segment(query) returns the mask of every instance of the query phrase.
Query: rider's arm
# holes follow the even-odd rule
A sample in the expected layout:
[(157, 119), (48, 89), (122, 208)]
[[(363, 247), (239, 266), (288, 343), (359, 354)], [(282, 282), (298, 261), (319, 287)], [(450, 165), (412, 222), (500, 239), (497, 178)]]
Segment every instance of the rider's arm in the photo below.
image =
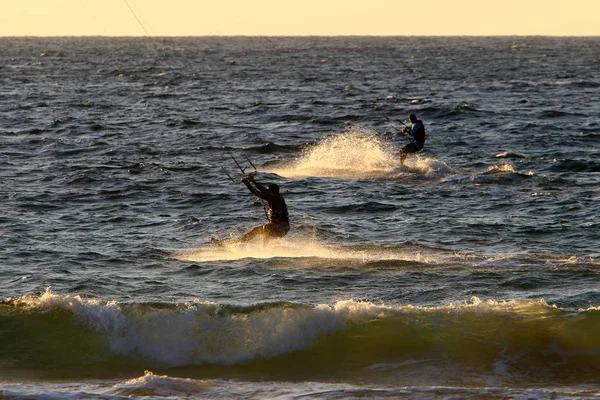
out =
[(253, 194), (259, 197), (261, 197), (261, 193), (252, 185), (252, 182), (257, 183), (253, 181), (252, 177), (245, 177), (242, 181)]
[(267, 187), (266, 187), (260, 183), (255, 181), (253, 181), (257, 189), (262, 193), (267, 193), (269, 192)]
[(260, 183), (255, 181), (253, 176), (251, 174), (242, 180), (242, 181), (249, 189), (253, 194), (262, 199), (270, 202), (274, 199), (274, 195), (269, 191), (267, 187), (266, 187)]

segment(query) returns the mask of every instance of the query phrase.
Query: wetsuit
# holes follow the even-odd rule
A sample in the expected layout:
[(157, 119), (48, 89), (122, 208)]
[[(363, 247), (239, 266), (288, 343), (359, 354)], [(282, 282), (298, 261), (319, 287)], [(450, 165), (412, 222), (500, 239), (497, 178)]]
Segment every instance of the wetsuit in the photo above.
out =
[(243, 236), (240, 240), (245, 241), (251, 240), (255, 235), (264, 235), (268, 237), (284, 237), (290, 229), (289, 217), (286, 203), (282, 196), (270, 190), (261, 184), (253, 180), (253, 178), (246, 178), (242, 181), (252, 193), (261, 199), (267, 201), (268, 205), (265, 209), (270, 223), (255, 228), (247, 234)]
[(424, 148), (425, 138), (425, 129), (424, 125), (421, 120), (417, 120), (407, 132), (412, 138), (412, 142), (403, 147), (402, 151), (405, 153), (412, 153), (420, 151)]

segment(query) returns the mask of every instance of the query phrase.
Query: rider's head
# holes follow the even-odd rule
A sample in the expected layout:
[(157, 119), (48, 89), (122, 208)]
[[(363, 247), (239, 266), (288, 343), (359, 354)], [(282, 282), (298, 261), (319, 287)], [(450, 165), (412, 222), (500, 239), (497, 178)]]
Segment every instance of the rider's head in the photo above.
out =
[(410, 114), (409, 117), (409, 119), (411, 123), (415, 123), (417, 120), (417, 118), (415, 114)]
[(268, 186), (268, 190), (272, 193), (277, 194), (279, 194), (279, 186), (276, 184), (269, 184)]

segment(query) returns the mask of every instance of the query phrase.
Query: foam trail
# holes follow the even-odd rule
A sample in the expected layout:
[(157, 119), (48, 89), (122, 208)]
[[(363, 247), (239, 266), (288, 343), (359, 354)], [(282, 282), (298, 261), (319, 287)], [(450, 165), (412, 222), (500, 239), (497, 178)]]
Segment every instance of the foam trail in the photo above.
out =
[(434, 159), (418, 156), (409, 158), (403, 166), (399, 164), (399, 148), (373, 131), (365, 129), (355, 129), (344, 133), (324, 138), (320, 143), (305, 149), (300, 157), (291, 164), (274, 166), (262, 169), (266, 172), (270, 172), (288, 178), (319, 177), (326, 177), (347, 179), (394, 178), (401, 178), (410, 174), (415, 174), (427, 176), (434, 176), (452, 171), (445, 163)]
[(438, 263), (441, 257), (437, 255), (424, 255), (409, 249), (389, 248), (376, 247), (372, 248), (360, 248), (344, 246), (335, 247), (312, 238), (285, 237), (286, 238), (270, 240), (266, 246), (259, 241), (243, 243), (231, 243), (220, 246), (207, 246), (196, 251), (175, 256), (175, 258), (182, 261), (203, 262), (222, 260), (236, 260), (248, 258), (267, 259), (279, 257), (284, 258), (315, 258), (339, 260), (352, 260), (364, 263), (385, 260), (400, 260), (433, 263)]
[(388, 173), (398, 166), (398, 160), (397, 151), (384, 139), (377, 136), (375, 132), (364, 130), (353, 130), (342, 134), (328, 137), (316, 145), (305, 149), (303, 153), (292, 165), (270, 168), (269, 171), (288, 178), (295, 178), (315, 176), (345, 178), (369, 178)]

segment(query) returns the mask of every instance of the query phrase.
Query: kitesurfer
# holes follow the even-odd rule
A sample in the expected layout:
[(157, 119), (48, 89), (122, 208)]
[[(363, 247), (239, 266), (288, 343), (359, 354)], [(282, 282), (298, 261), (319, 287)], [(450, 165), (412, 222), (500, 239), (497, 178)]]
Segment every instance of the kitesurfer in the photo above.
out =
[(290, 229), (288, 210), (284, 199), (279, 192), (279, 186), (272, 183), (266, 186), (254, 180), (254, 174), (248, 174), (242, 181), (254, 195), (267, 202), (265, 209), (269, 222), (266, 224), (256, 227), (239, 239), (240, 242), (246, 242), (251, 240), (258, 236), (262, 236), (265, 241), (271, 238), (280, 238), (285, 236)]
[(411, 142), (404, 146), (401, 150), (401, 164), (403, 164), (406, 158), (409, 153), (415, 153), (422, 150), (424, 148), (425, 138), (425, 128), (423, 123), (420, 119), (419, 121), (414, 113), (409, 115), (409, 120), (411, 123), (411, 127), (406, 126), (403, 131), (406, 135), (411, 137)]

